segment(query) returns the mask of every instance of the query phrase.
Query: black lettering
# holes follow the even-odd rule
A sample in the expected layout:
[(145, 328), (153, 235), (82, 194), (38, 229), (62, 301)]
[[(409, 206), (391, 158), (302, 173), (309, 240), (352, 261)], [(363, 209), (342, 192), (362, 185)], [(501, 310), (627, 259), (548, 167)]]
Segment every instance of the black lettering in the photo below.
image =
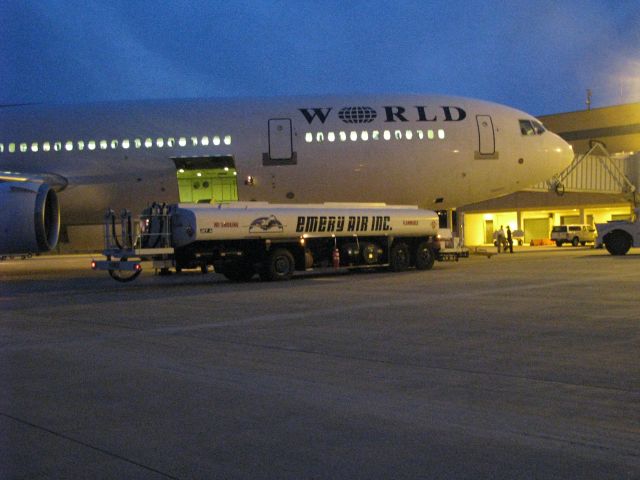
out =
[(313, 216), (311, 217), (307, 217), (307, 223), (305, 231), (308, 232), (316, 232), (318, 228), (318, 217)]
[(344, 229), (345, 217), (343, 216), (339, 216), (337, 219), (336, 231), (338, 232), (342, 232)]
[(301, 216), (299, 216), (297, 220), (296, 232), (303, 232), (304, 230), (305, 221), (305, 217)]
[(327, 217), (323, 216), (321, 216), (319, 220), (319, 224), (318, 231), (320, 232), (324, 232), (326, 231), (327, 221)]
[(432, 122), (437, 121), (437, 115), (434, 115), (433, 118), (427, 118), (426, 113), (426, 109), (429, 107), (423, 106), (416, 106), (415, 108), (417, 109), (418, 113), (418, 121), (423, 122)]
[[(298, 109), (304, 116), (308, 123), (311, 124), (316, 117), (320, 120), (320, 122), (324, 124), (332, 108), (328, 108), (324, 109), (320, 108), (312, 108), (312, 109)], [(313, 112), (314, 113), (310, 113), (310, 110)]]
[(365, 216), (361, 218), (360, 231), (367, 231), (368, 227), (368, 218), (369, 217)]
[(333, 216), (329, 216), (328, 219), (327, 226), (327, 230), (328, 232), (332, 232), (335, 231), (335, 217)]
[(385, 122), (395, 122), (396, 120), (395, 118), (403, 122), (407, 122), (408, 121), (403, 115), (405, 111), (405, 108), (398, 106), (385, 106), (386, 118)]
[(349, 216), (348, 219), (348, 225), (347, 230), (348, 232), (352, 232), (356, 230), (356, 217), (352, 216)]
[(390, 217), (385, 215), (383, 225), (383, 230), (385, 231), (389, 231), (391, 230), (391, 226), (389, 225), (390, 219)]
[[(458, 107), (454, 106), (442, 106), (442, 107), (445, 117), (444, 121), (461, 121), (465, 119), (466, 117), (466, 112), (462, 109)], [(453, 109), (457, 110), (457, 118), (453, 118), (452, 114), (451, 109)]]

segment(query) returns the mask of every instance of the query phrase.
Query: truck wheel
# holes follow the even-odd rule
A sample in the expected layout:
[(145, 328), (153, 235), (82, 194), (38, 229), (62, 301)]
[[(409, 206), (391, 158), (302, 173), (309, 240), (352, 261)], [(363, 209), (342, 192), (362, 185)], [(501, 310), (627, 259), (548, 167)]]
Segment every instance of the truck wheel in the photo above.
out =
[(579, 239), (578, 237), (574, 237), (572, 240), (572, 246), (577, 247), (579, 244)]
[(293, 256), (287, 249), (280, 248), (271, 252), (263, 263), (260, 275), (261, 279), (271, 281), (288, 280), (293, 274), (295, 267), (295, 262)]
[(229, 280), (233, 282), (247, 282), (251, 280), (255, 274), (255, 269), (254, 271), (253, 265), (248, 262), (242, 262), (238, 261), (229, 264), (224, 267), (222, 274)]
[(618, 230), (610, 233), (605, 236), (603, 240), (606, 248), (609, 253), (613, 255), (624, 255), (628, 252), (630, 248), (632, 243), (631, 239), (628, 234)]
[(410, 256), (409, 249), (406, 243), (402, 242), (398, 242), (393, 245), (390, 252), (390, 270), (397, 272), (404, 271), (408, 269), (410, 265)]
[(562, 247), (563, 243), (562, 241), (556, 240), (555, 243), (557, 247)]
[(435, 258), (434, 252), (428, 242), (421, 242), (418, 246), (416, 250), (415, 263), (416, 269), (421, 270), (428, 270), (432, 268), (434, 264)]

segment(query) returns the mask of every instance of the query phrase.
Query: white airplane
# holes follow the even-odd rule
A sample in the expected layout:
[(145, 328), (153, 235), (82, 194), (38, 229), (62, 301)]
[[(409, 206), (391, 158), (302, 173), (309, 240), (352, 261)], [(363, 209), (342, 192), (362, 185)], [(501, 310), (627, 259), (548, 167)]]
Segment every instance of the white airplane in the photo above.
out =
[(426, 95), (394, 95), (386, 96), (336, 96), (232, 100), (228, 99), (128, 102), (81, 105), (24, 105), (0, 107), (0, 254), (47, 251), (56, 245), (60, 225), (100, 224), (107, 207), (140, 211), (152, 201), (183, 202), (269, 201), (278, 203), (355, 202), (380, 202), (417, 205), (429, 209), (446, 209), (508, 194), (544, 180), (565, 168), (574, 157), (570, 146), (529, 114), (499, 104), (458, 97)]

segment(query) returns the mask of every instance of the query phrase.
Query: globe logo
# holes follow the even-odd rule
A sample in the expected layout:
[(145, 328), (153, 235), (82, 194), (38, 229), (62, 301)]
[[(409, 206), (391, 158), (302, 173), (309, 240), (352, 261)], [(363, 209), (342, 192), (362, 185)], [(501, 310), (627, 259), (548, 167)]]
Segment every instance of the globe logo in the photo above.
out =
[(354, 124), (366, 123), (370, 123), (377, 117), (377, 113), (373, 108), (365, 106), (354, 106), (352, 107), (345, 107), (341, 109), (338, 113), (339, 118), (344, 122)]

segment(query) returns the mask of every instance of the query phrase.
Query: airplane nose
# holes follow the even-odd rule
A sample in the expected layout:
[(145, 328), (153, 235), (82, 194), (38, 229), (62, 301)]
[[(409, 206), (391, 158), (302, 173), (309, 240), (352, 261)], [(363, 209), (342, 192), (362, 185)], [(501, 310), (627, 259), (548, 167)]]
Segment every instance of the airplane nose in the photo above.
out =
[(574, 154), (573, 147), (558, 135), (552, 133), (553, 137), (553, 145), (551, 150), (556, 160), (557, 168), (557, 173), (559, 173), (570, 165), (574, 158)]

